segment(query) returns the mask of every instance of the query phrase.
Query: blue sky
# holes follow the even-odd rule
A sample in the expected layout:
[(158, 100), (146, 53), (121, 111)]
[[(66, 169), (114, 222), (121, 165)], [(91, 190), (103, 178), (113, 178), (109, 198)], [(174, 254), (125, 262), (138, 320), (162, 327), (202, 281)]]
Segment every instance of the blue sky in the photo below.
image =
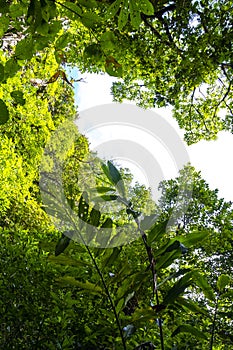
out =
[[(203, 177), (209, 184), (211, 189), (219, 188), (219, 196), (224, 198), (228, 201), (233, 201), (233, 188), (232, 184), (233, 176), (233, 171), (231, 150), (233, 149), (233, 135), (227, 132), (220, 132), (216, 141), (201, 141), (196, 144), (186, 147), (191, 163), (196, 169), (201, 171)], [(110, 77), (107, 75), (83, 74), (82, 77), (86, 82), (75, 83), (75, 92), (76, 102), (78, 106), (78, 111), (81, 112), (91, 107), (112, 102), (112, 97), (110, 93), (111, 84), (115, 79)], [(157, 109), (155, 111), (167, 120), (181, 137), (183, 140), (183, 131), (179, 129), (177, 122), (172, 118), (170, 109)], [(98, 138), (103, 139), (107, 137), (114, 137), (114, 130), (110, 131), (106, 129), (92, 135), (86, 135), (94, 146), (98, 142)], [(131, 170), (137, 177), (138, 181), (144, 181), (143, 171), (131, 164)], [(174, 168), (171, 174), (166, 173), (166, 178), (170, 178), (174, 177)], [(126, 162), (124, 166), (130, 167)], [(75, 75), (72, 71), (71, 75)], [(103, 134), (106, 132), (108, 136)], [(161, 164), (164, 166), (167, 164)]]

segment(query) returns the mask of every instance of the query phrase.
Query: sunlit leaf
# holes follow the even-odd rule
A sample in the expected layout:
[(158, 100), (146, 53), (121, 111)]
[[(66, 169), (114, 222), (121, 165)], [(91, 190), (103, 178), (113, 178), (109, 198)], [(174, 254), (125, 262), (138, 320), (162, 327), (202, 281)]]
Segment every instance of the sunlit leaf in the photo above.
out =
[(143, 13), (146, 15), (153, 15), (154, 13), (154, 8), (152, 4), (149, 0), (140, 0), (138, 3), (138, 9)]
[(225, 274), (221, 274), (218, 278), (217, 283), (217, 287), (220, 292), (224, 290), (225, 287), (229, 284), (231, 279), (230, 280), (230, 276)]
[(206, 277), (198, 271), (194, 271), (195, 281), (195, 282), (201, 289), (206, 297), (207, 298), (210, 300), (214, 301), (215, 299), (214, 291), (213, 290)]
[(105, 17), (106, 20), (110, 19), (116, 15), (120, 7), (120, 5), (122, 2), (122, 0), (117, 0), (115, 1), (109, 6), (107, 11)]
[(179, 237), (179, 240), (187, 247), (193, 246), (194, 245), (204, 240), (208, 237), (209, 233), (209, 231), (205, 230), (201, 230), (203, 231), (200, 231), (189, 233), (184, 237)]
[(118, 27), (120, 31), (124, 28), (128, 20), (129, 13), (129, 9), (128, 8), (123, 6), (124, 7), (121, 7), (120, 13), (118, 19)]
[(130, 17), (131, 22), (132, 26), (136, 29), (138, 29), (141, 23), (141, 19), (140, 12), (135, 1), (136, 0), (129, 0)]
[(94, 284), (88, 281), (82, 282), (81, 282), (77, 280), (72, 276), (64, 276), (58, 278), (57, 281), (63, 284), (67, 284), (73, 286), (81, 288), (83, 292), (91, 293), (96, 294), (103, 293), (103, 291), (101, 287)]

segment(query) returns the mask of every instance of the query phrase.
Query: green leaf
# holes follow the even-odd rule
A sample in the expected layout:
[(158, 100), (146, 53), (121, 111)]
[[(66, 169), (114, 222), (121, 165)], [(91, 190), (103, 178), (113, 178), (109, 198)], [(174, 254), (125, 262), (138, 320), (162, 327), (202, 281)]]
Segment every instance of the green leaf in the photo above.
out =
[(23, 92), (19, 90), (16, 90), (11, 92), (11, 96), (14, 100), (16, 104), (20, 104), (21, 106), (25, 105), (26, 101), (24, 98), (24, 96)]
[(79, 0), (79, 2), (78, 0), (79, 4), (87, 8), (94, 8), (98, 6), (96, 1), (94, 0)]
[(204, 307), (201, 307), (196, 303), (190, 299), (182, 297), (178, 297), (177, 299), (177, 303), (181, 305), (185, 308), (191, 311), (191, 312), (203, 314), (207, 315), (208, 314), (205, 308), (204, 310)]
[(4, 79), (4, 67), (1, 63), (0, 65), (0, 81), (1, 83)]
[[(112, 162), (108, 161), (107, 163), (109, 171), (109, 173), (113, 183), (116, 185), (118, 185), (119, 181), (120, 182), (124, 183), (123, 182), (121, 175), (117, 168), (114, 166)], [(123, 192), (124, 192), (123, 186), (122, 188)], [(120, 193), (123, 195), (124, 195), (124, 193)]]
[(84, 221), (86, 222), (88, 217), (89, 204), (87, 202), (87, 194), (85, 191), (81, 196), (79, 202), (78, 210), (78, 214), (79, 218), (80, 218)]
[(110, 19), (116, 15), (119, 9), (122, 2), (122, 0), (117, 0), (113, 2), (109, 7), (106, 13), (105, 18), (106, 20)]
[(105, 201), (111, 201), (119, 199), (118, 198), (118, 196), (116, 195), (103, 195), (99, 197)]
[(115, 189), (110, 187), (97, 186), (95, 189), (96, 189), (98, 193), (115, 192)]
[(77, 4), (67, 1), (63, 4), (67, 9), (67, 16), (71, 19), (75, 18), (74, 17), (74, 16), (80, 18), (81, 18), (82, 14), (82, 10)]
[(219, 276), (217, 282), (217, 287), (220, 292), (224, 290), (224, 288), (230, 283), (230, 279), (231, 280), (229, 275), (223, 274)]
[(208, 298), (210, 300), (215, 301), (215, 297), (214, 292), (208, 281), (206, 277), (199, 272), (198, 271), (194, 271), (194, 275), (196, 284), (200, 287), (207, 299)]
[(16, 59), (15, 58), (11, 58), (6, 62), (5, 67), (5, 78), (13, 77), (17, 72), (20, 68), (19, 64), (18, 64)]
[(117, 39), (114, 33), (110, 31), (106, 31), (108, 32), (103, 33), (101, 37), (100, 38), (100, 42), (102, 49), (107, 50), (107, 49), (111, 50), (114, 49), (115, 45), (115, 44), (117, 41)]
[(101, 59), (103, 55), (102, 48), (101, 50), (101, 45), (97, 44), (90, 44), (92, 45), (88, 45), (85, 49), (84, 52), (84, 56), (94, 58), (96, 60)]
[(158, 218), (158, 214), (151, 214), (153, 215), (145, 216), (140, 222), (140, 228), (143, 230), (148, 230), (154, 225)]
[(95, 13), (87, 12), (83, 14), (82, 13), (81, 20), (82, 24), (86, 27), (89, 28), (93, 28), (97, 25), (101, 23), (101, 18)]
[(129, 0), (130, 17), (131, 22), (132, 26), (136, 29), (138, 29), (141, 23), (141, 19), (140, 12), (138, 9), (137, 4), (136, 5), (135, 0)]
[(55, 251), (55, 256), (57, 256), (64, 252), (64, 251), (68, 246), (69, 244), (71, 239), (63, 234), (62, 233), (62, 237), (59, 240), (56, 246)]
[(9, 18), (5, 16), (1, 16), (0, 19), (0, 37), (2, 37), (7, 30), (9, 25)]
[(93, 226), (97, 227), (99, 226), (101, 214), (100, 211), (94, 208), (93, 207), (90, 213), (89, 224), (93, 225)]
[(209, 231), (205, 230), (201, 231), (193, 232), (189, 234), (188, 234), (184, 237), (179, 237), (179, 240), (187, 247), (193, 246), (194, 245), (202, 241), (208, 237), (209, 233)]
[(105, 65), (105, 69), (107, 73), (111, 76), (118, 77), (122, 77), (123, 71), (122, 67), (114, 58), (110, 56), (111, 57), (106, 58)]
[(23, 39), (17, 43), (15, 51), (15, 54), (16, 58), (22, 60), (31, 59), (33, 55), (33, 50), (34, 46), (32, 38), (28, 37), (28, 38)]
[(56, 40), (56, 49), (62, 49), (66, 47), (69, 41), (69, 33), (67, 32), (63, 34)]
[(191, 325), (181, 325), (176, 328), (176, 330), (172, 333), (172, 337), (173, 337), (180, 333), (188, 333), (194, 335), (195, 337), (199, 339), (203, 339), (208, 340), (208, 336), (204, 333), (200, 331)]
[(165, 268), (171, 265), (174, 261), (175, 260), (181, 256), (181, 250), (176, 248), (176, 249), (163, 255), (159, 258), (157, 260), (156, 265), (156, 269), (158, 270), (164, 268)]
[(103, 292), (102, 288), (94, 284), (89, 282), (90, 281), (85, 281), (85, 283), (78, 281), (72, 276), (65, 276), (57, 279), (57, 281), (62, 283), (78, 287), (87, 292), (90, 293), (96, 294), (103, 293)]
[(148, 244), (150, 244), (155, 241), (158, 241), (161, 237), (162, 236), (166, 233), (166, 229), (168, 221), (168, 220), (163, 221), (165, 222), (160, 222), (155, 225), (148, 233), (148, 240), (147, 238)]
[(141, 12), (145, 14), (146, 15), (153, 15), (154, 13), (154, 8), (152, 4), (149, 0), (140, 0), (138, 3), (138, 8), (140, 11)]
[(9, 112), (7, 107), (5, 103), (1, 98), (0, 101), (0, 125), (4, 124), (8, 121), (9, 117)]
[(183, 276), (179, 281), (175, 283), (173, 287), (169, 290), (168, 291), (164, 298), (163, 303), (165, 305), (174, 303), (175, 299), (185, 292), (185, 289), (190, 286), (193, 282), (193, 273), (191, 272), (189, 272)]
[(119, 313), (122, 309), (124, 306), (124, 299), (122, 299), (124, 298), (120, 299), (116, 306), (116, 312)]
[(74, 259), (64, 255), (57, 256), (49, 255), (47, 259), (53, 263), (68, 266), (81, 266), (83, 267), (88, 266), (92, 267), (93, 266), (89, 263), (83, 260), (77, 260), (76, 258)]
[(121, 9), (118, 19), (118, 29), (121, 31), (125, 26), (128, 20), (129, 12), (128, 8), (124, 8), (126, 7), (124, 5)]
[(113, 222), (111, 218), (107, 218), (101, 226), (101, 228), (112, 228), (113, 226)]

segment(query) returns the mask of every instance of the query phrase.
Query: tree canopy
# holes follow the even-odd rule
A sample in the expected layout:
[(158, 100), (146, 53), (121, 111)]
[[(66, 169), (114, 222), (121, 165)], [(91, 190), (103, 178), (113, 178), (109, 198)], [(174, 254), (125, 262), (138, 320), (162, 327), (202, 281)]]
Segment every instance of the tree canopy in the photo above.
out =
[[(0, 67), (0, 77), (2, 82), (17, 72), (25, 60), (29, 61), (34, 56), (47, 48), (53, 53), (60, 68), (64, 63), (76, 65), (81, 71), (98, 72), (105, 72), (118, 78), (111, 88), (115, 101), (129, 99), (144, 107), (162, 106), (173, 105), (173, 114), (180, 126), (186, 130), (185, 138), (188, 143), (196, 142), (201, 139), (214, 139), (219, 131), (224, 130), (232, 131), (232, 7), (231, 1), (144, 1), (129, 0), (101, 1), (96, 0), (84, 1), (65, 1), (39, 0), (10, 2), (1, 0), (1, 22), (2, 48), (5, 58)], [(8, 118), (7, 110), (2, 99), (2, 122)], [(58, 68), (51, 79), (66, 78)]]

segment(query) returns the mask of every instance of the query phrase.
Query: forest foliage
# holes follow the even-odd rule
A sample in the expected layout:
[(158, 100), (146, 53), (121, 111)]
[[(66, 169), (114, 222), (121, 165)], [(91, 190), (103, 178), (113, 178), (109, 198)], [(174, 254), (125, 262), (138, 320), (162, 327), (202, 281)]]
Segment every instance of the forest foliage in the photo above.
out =
[[(161, 199), (156, 205), (144, 185), (132, 185), (132, 175), (125, 169), (119, 169), (112, 161), (104, 162), (89, 151), (88, 140), (79, 133), (68, 151), (59, 146), (62, 175), (59, 184), (53, 176), (54, 158), (44, 152), (49, 141), (59, 149), (58, 140), (54, 133), (66, 122), (72, 124), (77, 117), (73, 88), (74, 80), (67, 73), (67, 67), (77, 67), (82, 72), (106, 73), (117, 78), (111, 90), (115, 101), (131, 100), (143, 107), (172, 106), (173, 115), (184, 130), (187, 143), (215, 139), (220, 130), (232, 131), (232, 1), (219, 1), (79, 0), (75, 1), (37, 0), (0, 0), (0, 204), (0, 295), (1, 326), (0, 331), (0, 347), (6, 349), (174, 349), (231, 349), (233, 344), (232, 321), (232, 225), (233, 213), (232, 204), (219, 198), (217, 190), (211, 190), (199, 172), (189, 165), (182, 169), (178, 177), (161, 183)], [(187, 191), (187, 210), (183, 212), (178, 196), (185, 183)], [(49, 209), (43, 204), (43, 192), (47, 190)], [(85, 174), (85, 192), (81, 183), (81, 172)], [(131, 244), (122, 244), (131, 234)], [(89, 176), (90, 170), (95, 172), (95, 181)]]

